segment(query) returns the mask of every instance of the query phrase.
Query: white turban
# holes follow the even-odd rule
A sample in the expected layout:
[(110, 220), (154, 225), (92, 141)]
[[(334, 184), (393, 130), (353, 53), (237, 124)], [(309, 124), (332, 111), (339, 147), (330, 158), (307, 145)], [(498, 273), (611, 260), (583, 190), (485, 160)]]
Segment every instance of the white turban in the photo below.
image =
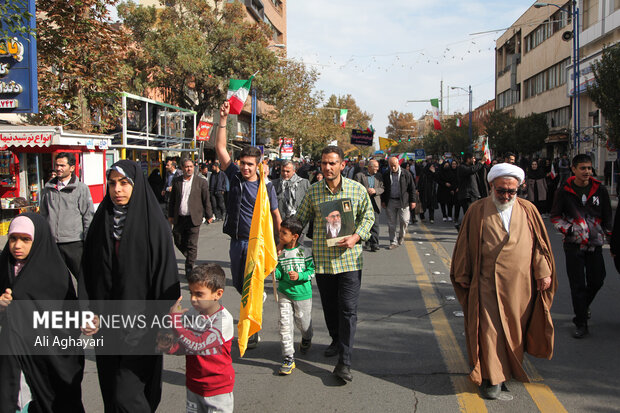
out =
[(517, 179), (520, 186), (523, 183), (525, 176), (524, 170), (519, 167), (509, 163), (499, 163), (492, 167), (488, 173), (487, 178), (488, 182), (490, 183), (497, 178), (502, 177), (512, 177)]

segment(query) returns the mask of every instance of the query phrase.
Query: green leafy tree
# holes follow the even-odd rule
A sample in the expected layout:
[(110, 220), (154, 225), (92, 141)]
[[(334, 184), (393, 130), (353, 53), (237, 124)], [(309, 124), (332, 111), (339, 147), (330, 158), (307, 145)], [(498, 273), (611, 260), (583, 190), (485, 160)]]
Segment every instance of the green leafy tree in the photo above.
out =
[(16, 35), (20, 35), (24, 38), (35, 35), (35, 31), (30, 28), (30, 20), (33, 16), (28, 10), (28, 0), (5, 0), (0, 2), (0, 42), (11, 39)]
[(620, 147), (620, 47), (617, 45), (604, 48), (601, 60), (592, 65), (594, 76), (596, 81), (594, 86), (588, 87), (588, 93), (590, 97), (600, 110), (606, 121), (606, 132), (610, 140), (614, 143), (616, 147)]
[(516, 151), (517, 152), (523, 155), (529, 155), (541, 150), (544, 146), (549, 131), (545, 114), (532, 114), (523, 118), (516, 118), (514, 126), (514, 139)]
[(514, 137), (515, 124), (515, 120), (509, 113), (498, 110), (491, 112), (484, 125), (486, 130), (490, 146), (494, 153), (499, 154), (507, 152), (518, 152), (516, 141)]
[(124, 90), (130, 77), (130, 69), (122, 62), (128, 47), (128, 37), (121, 27), (110, 22), (109, 9), (116, 4), (116, 0), (83, 0), (78, 2), (61, 0), (39, 0), (36, 7), (43, 17), (39, 20), (37, 28), (39, 106), (39, 114), (29, 116), (29, 121), (34, 124), (61, 125), (87, 132), (94, 131), (105, 131), (117, 124), (120, 113), (120, 101), (116, 94)]
[(230, 78), (246, 79), (259, 71), (252, 84), (260, 93), (260, 99), (268, 100), (283, 83), (275, 68), (278, 63), (276, 55), (267, 47), (271, 32), (265, 23), (250, 23), (244, 20), (245, 14), (244, 6), (238, 2), (194, 0), (161, 0), (162, 8), (147, 7), (128, 2), (119, 6), (119, 13), (131, 31), (135, 46), (128, 57), (135, 69), (133, 90), (140, 94), (150, 87), (165, 91), (173, 104), (195, 110), (200, 116), (209, 110), (217, 109), (225, 99)]

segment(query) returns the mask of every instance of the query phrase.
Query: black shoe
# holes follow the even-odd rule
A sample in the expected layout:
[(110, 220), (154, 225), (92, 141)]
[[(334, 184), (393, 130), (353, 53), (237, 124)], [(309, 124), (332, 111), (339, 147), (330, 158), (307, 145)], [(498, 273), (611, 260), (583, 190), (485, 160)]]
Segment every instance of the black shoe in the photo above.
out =
[(260, 341), (259, 333), (255, 333), (248, 338), (247, 347), (245, 348), (249, 349), (253, 349), (257, 348), (258, 344)]
[(338, 346), (337, 342), (333, 341), (332, 342), (329, 346), (328, 346), (324, 352), (324, 356), (327, 357), (332, 357), (337, 355), (338, 353)]
[(300, 345), (300, 353), (302, 354), (306, 354), (311, 347), (311, 339), (306, 339), (302, 338)]
[(379, 250), (379, 247), (375, 244), (374, 244), (370, 246), (370, 250), (371, 252), (375, 252)]
[(480, 392), (482, 396), (487, 399), (493, 400), (497, 399), (500, 393), (501, 389), (501, 384), (491, 385), (489, 380), (483, 379), (480, 388)]
[(590, 319), (591, 317), (591, 311), (589, 307), (588, 306), (587, 313), (587, 319)]
[(573, 337), (577, 339), (583, 338), (587, 335), (589, 334), (588, 327), (584, 325), (580, 326), (577, 326), (574, 332), (573, 333)]
[(338, 363), (335, 368), (333, 372), (333, 374), (345, 381), (347, 382), (351, 382), (352, 380), (352, 375), (350, 369), (350, 367), (343, 364), (342, 363)]

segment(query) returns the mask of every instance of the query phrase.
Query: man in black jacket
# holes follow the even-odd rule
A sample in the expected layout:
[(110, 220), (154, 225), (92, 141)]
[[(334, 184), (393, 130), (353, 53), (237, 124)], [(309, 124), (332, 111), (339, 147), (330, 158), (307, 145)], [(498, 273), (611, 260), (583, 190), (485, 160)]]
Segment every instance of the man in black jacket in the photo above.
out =
[(171, 187), (168, 212), (169, 221), (173, 226), (172, 232), (175, 245), (183, 254), (186, 258), (185, 266), (186, 276), (190, 273), (197, 256), (197, 247), (200, 227), (205, 217), (210, 224), (213, 220), (208, 181), (200, 175), (194, 175), (194, 162), (190, 159), (182, 159), (183, 176), (174, 178)]
[[(394, 249), (403, 243), (410, 217), (410, 212), (409, 208), (415, 209), (416, 203), (416, 188), (411, 173), (406, 169), (400, 169), (399, 160), (395, 157), (391, 157), (388, 162), (389, 166), (388, 172), (384, 174), (383, 180), (384, 186), (384, 191), (381, 198), (382, 202), (382, 207), (387, 211), (388, 219), (390, 245), (388, 249)], [(396, 232), (397, 218), (399, 222), (399, 231)]]
[(213, 208), (216, 220), (223, 220), (225, 212), (225, 194), (227, 187), (227, 179), (225, 173), (220, 170), (220, 164), (216, 161), (213, 165), (209, 183), (210, 196), (212, 208)]
[[(457, 201), (463, 210), (463, 217), (472, 203), (481, 198), (481, 193), (478, 186), (478, 172), (483, 168), (486, 161), (486, 154), (479, 163), (475, 163), (476, 159), (472, 153), (466, 153), (464, 156), (463, 161), (459, 166), (457, 170), (457, 180), (458, 184), (457, 188)], [(460, 228), (460, 224), (456, 223), (455, 225), (458, 230)]]
[(563, 245), (574, 313), (573, 321), (576, 327), (572, 337), (582, 338), (588, 334), (589, 307), (598, 291), (603, 285), (606, 273), (602, 250), (606, 237), (611, 236), (612, 224), (612, 211), (609, 195), (604, 185), (592, 177), (592, 160), (588, 155), (580, 154), (573, 157), (571, 169), (575, 176), (569, 178), (556, 192), (551, 214), (551, 221), (564, 238)]

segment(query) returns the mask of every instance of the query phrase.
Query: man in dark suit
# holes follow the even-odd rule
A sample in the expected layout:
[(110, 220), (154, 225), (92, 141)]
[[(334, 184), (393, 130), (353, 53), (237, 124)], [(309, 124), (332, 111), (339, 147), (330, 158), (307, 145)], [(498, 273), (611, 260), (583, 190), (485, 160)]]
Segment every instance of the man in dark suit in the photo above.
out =
[(185, 267), (186, 277), (191, 272), (197, 255), (197, 245), (200, 227), (204, 217), (210, 224), (213, 218), (208, 181), (202, 176), (194, 174), (194, 162), (190, 159), (183, 159), (181, 164), (184, 176), (173, 178), (168, 207), (169, 222), (174, 226), (172, 232), (175, 245), (183, 254), (186, 258)]
[[(383, 196), (381, 197), (383, 209), (387, 209), (390, 244), (389, 249), (394, 249), (403, 243), (410, 217), (410, 209), (414, 210), (417, 202), (416, 189), (412, 174), (406, 169), (400, 168), (399, 161), (396, 157), (391, 157), (388, 162), (389, 166), (388, 172), (384, 174), (383, 178), (384, 188)], [(399, 231), (396, 232), (397, 220), (399, 224)]]
[(379, 215), (381, 211), (381, 196), (384, 192), (384, 188), (382, 175), (378, 173), (379, 165), (377, 160), (370, 160), (366, 171), (359, 172), (355, 175), (354, 179), (362, 184), (367, 189), (375, 215), (375, 220), (370, 232), (371, 234), (368, 244), (371, 251), (374, 252), (378, 250), (379, 240)]

